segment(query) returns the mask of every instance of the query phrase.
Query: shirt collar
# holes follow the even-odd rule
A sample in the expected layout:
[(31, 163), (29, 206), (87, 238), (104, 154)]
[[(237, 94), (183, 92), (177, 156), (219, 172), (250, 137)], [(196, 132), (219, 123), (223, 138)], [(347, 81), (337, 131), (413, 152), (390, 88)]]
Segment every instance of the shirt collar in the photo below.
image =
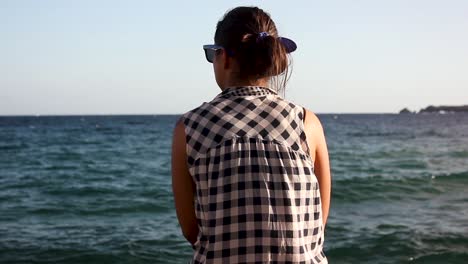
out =
[(230, 87), (227, 87), (220, 93), (214, 98), (221, 98), (219, 97), (225, 98), (233, 96), (248, 96), (269, 95), (277, 95), (277, 92), (272, 89), (268, 87), (258, 86), (234, 86)]

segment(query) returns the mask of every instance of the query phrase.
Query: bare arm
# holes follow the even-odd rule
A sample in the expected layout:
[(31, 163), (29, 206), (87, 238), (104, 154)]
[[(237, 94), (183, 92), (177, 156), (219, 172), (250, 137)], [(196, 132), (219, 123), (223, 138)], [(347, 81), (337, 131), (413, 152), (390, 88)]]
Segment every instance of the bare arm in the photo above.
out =
[(184, 124), (179, 120), (175, 126), (172, 145), (172, 186), (176, 211), (179, 223), (181, 227), (184, 236), (192, 245), (196, 242), (198, 233), (198, 227), (195, 214), (194, 201), (195, 185), (188, 170), (186, 148), (186, 144)]
[(321, 198), (323, 219), (324, 225), (326, 224), (329, 212), (331, 195), (331, 175), (327, 143), (321, 123), (317, 116), (307, 109), (305, 122), (306, 128), (306, 134), (308, 138), (308, 142), (310, 149), (311, 155), (314, 159), (315, 174), (319, 183), (320, 192)]

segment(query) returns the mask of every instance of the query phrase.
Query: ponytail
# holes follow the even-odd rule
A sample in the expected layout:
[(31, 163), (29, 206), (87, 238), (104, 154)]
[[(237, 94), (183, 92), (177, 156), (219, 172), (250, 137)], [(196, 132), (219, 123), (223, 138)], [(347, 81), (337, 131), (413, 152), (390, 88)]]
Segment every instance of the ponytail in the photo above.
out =
[(239, 54), (237, 58), (240, 66), (239, 73), (241, 78), (244, 77), (250, 77), (259, 78), (270, 77), (278, 75), (285, 71), (288, 65), (287, 53), (282, 43), (275, 37), (263, 32), (255, 34), (248, 34), (243, 38), (239, 47)]

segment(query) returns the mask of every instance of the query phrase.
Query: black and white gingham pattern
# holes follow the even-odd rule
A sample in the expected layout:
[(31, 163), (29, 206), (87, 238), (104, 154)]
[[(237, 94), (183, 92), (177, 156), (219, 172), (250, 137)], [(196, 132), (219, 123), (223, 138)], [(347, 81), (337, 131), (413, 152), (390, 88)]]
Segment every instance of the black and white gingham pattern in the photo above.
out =
[(274, 91), (265, 87), (245, 86), (247, 87), (230, 87), (219, 94), (212, 100), (182, 115), (185, 126), (189, 170), (196, 184), (195, 208), (200, 231), (194, 250), (193, 263), (328, 263), (323, 252), (323, 230), (319, 186), (313, 170), (313, 162), (310, 158), (302, 121), (304, 115), (303, 108), (288, 101), (281, 97)]

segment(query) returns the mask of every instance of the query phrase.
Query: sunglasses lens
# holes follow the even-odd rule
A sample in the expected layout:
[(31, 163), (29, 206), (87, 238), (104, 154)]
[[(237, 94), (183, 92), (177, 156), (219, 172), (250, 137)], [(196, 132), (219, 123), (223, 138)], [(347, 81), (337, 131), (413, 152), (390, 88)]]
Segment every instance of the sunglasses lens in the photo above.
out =
[(208, 62), (212, 63), (214, 58), (215, 53), (216, 51), (212, 49), (205, 49), (205, 55)]

